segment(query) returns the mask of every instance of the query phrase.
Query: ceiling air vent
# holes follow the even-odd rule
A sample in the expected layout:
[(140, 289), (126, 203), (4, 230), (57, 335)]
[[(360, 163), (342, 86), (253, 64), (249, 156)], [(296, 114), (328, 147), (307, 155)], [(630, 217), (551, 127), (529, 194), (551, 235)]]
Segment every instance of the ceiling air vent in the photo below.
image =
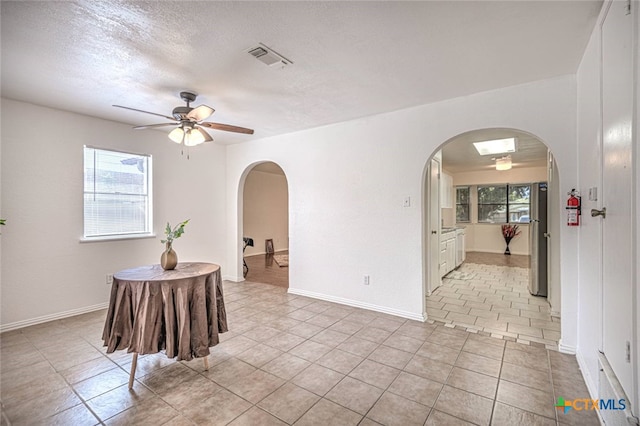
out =
[(292, 64), (293, 62), (285, 58), (261, 43), (259, 45), (251, 48), (248, 51), (248, 53), (260, 61), (269, 66), (274, 66), (279, 65), (283, 66)]

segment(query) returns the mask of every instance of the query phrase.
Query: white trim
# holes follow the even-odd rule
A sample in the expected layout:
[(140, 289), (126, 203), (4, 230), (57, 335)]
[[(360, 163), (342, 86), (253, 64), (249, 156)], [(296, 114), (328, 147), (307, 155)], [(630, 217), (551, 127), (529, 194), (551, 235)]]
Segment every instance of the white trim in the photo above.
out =
[(227, 275), (223, 275), (222, 279), (223, 281), (240, 282), (245, 281), (245, 278), (241, 276), (235, 276)]
[(599, 399), (598, 392), (598, 386), (596, 382), (594, 382), (592, 377), (589, 372), (589, 370), (584, 359), (581, 351), (577, 351), (576, 356), (577, 361), (584, 380), (589, 392), (591, 399)]
[[(266, 255), (267, 254), (264, 250), (263, 252), (254, 253), (243, 255), (244, 258), (256, 256), (262, 255)], [(275, 250), (274, 254), (275, 253), (281, 252), (288, 251), (288, 248), (286, 248), (284, 249)]]
[[(468, 248), (464, 251), (467, 253), (470, 252), (481, 253), (502, 254), (504, 254), (504, 250), (475, 250)], [(517, 252), (510, 249), (511, 253), (511, 255), (521, 255), (528, 256), (531, 254), (527, 252)], [(509, 255), (504, 255), (507, 256)], [(530, 268), (525, 268), (528, 269)]]
[(327, 301), (364, 309), (370, 310), (383, 313), (401, 317), (422, 322), (426, 322), (426, 318), (421, 314), (416, 314), (412, 312), (403, 311), (353, 300), (328, 295), (294, 288), (289, 288), (288, 293), (298, 295), (304, 296)]
[(80, 243), (87, 243), (98, 242), (111, 241), (128, 240), (139, 239), (156, 238), (156, 233), (145, 233), (143, 234), (131, 234), (113, 235), (107, 236), (85, 237), (81, 237), (79, 240)]
[(107, 302), (98, 304), (57, 313), (38, 317), (26, 320), (19, 321), (7, 324), (0, 324), (0, 333), (26, 327), (51, 321), (70, 317), (99, 310), (108, 308), (109, 304), (110, 303)]
[(558, 343), (558, 348), (559, 352), (572, 355), (576, 355), (576, 347), (572, 346), (566, 345), (562, 342), (562, 337)]

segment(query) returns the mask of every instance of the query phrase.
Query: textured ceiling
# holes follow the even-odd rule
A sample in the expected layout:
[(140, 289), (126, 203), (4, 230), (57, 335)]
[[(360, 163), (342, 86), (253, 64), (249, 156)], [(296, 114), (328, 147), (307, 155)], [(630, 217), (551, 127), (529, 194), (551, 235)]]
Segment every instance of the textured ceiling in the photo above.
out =
[[(478, 92), (576, 72), (602, 1), (476, 1), (299, 2), (81, 1), (42, 2), (28, 1), (1, 1), (1, 95), (5, 97), (131, 124), (163, 123), (163, 118), (112, 108), (112, 103), (169, 115), (174, 106), (183, 105), (177, 93), (188, 88), (201, 94), (195, 105), (203, 103), (217, 109), (211, 120), (256, 129), (255, 136), (209, 131), (219, 143), (231, 143), (291, 132)], [(287, 67), (267, 67), (246, 52), (261, 41), (295, 63)]]

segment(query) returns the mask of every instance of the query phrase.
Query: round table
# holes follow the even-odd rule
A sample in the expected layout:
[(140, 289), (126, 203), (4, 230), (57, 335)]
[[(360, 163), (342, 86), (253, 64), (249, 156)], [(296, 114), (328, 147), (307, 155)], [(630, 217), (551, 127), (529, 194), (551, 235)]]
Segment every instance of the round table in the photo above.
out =
[(189, 360), (199, 357), (205, 357), (205, 367), (208, 367), (207, 357), (210, 353), (209, 348), (219, 343), (219, 334), (228, 330), (225, 312), (220, 266), (209, 263), (179, 263), (174, 270), (165, 271), (158, 265), (143, 266), (120, 271), (114, 275), (108, 311), (102, 337), (108, 353), (123, 349), (133, 353), (133, 359), (129, 387), (133, 385), (137, 355), (155, 353), (165, 350), (168, 357), (180, 360)]

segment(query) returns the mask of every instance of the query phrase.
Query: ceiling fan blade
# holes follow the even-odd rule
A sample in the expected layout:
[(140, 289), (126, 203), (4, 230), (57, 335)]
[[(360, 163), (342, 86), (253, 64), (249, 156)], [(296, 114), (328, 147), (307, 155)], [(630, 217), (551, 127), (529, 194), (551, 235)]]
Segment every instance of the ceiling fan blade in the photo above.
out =
[(170, 120), (175, 121), (175, 118), (161, 114), (146, 111), (133, 108), (119, 105), (111, 105), (115, 107), (126, 109), (134, 111), (153, 115), (166, 118)]
[(172, 126), (176, 126), (180, 124), (177, 122), (173, 122), (175, 123), (169, 123), (155, 124), (145, 125), (135, 126), (132, 128), (138, 130), (142, 129), (146, 129), (160, 127)]
[(209, 134), (208, 132), (207, 132), (203, 129), (199, 127), (196, 127), (195, 130), (199, 131), (205, 139), (204, 142), (209, 142), (213, 141), (213, 139)]
[(207, 118), (213, 114), (215, 110), (208, 106), (204, 105), (200, 105), (192, 110), (187, 114), (187, 118), (194, 120), (198, 122), (203, 120)]
[(210, 122), (204, 122), (199, 125), (218, 130), (247, 134), (253, 134), (255, 130), (226, 124)]

